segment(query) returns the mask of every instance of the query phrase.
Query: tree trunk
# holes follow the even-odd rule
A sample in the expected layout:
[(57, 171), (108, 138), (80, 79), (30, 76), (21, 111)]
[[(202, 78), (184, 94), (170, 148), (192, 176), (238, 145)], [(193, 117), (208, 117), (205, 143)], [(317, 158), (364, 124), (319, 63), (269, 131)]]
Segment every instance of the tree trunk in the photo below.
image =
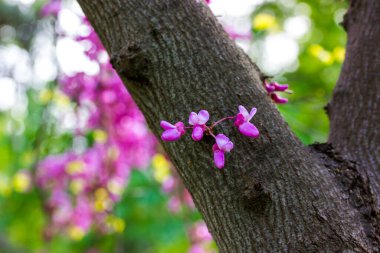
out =
[(212, 159), (213, 138), (207, 137), (200, 142), (193, 142), (189, 135), (174, 143), (162, 143), (194, 200), (221, 252), (343, 252), (379, 252), (378, 220), (367, 182), (358, 172), (355, 163), (343, 160), (329, 145), (319, 145), (314, 148), (304, 147), (289, 129), (263, 88), (260, 71), (244, 52), (231, 40), (203, 2), (194, 0), (78, 0), (81, 6), (100, 37), (111, 57), (111, 62), (122, 78), (127, 88), (143, 113), (151, 130), (158, 136), (162, 133), (159, 123), (162, 118), (171, 122), (187, 121), (190, 111), (209, 110), (213, 121), (223, 117), (236, 114), (238, 105), (258, 108), (258, 112), (253, 121), (261, 133), (259, 139), (250, 139), (239, 134), (233, 126), (226, 124), (216, 128), (217, 132), (226, 134), (235, 142), (235, 148), (227, 157), (227, 165), (222, 171), (215, 168)]
[(380, 92), (380, 1), (370, 1), (372, 0), (360, 1), (356, 0), (351, 2), (351, 7), (345, 18), (344, 25), (348, 33), (348, 41), (346, 59), (343, 66), (340, 78), (334, 91), (333, 98), (328, 108), (331, 125), (329, 140), (341, 153), (345, 154), (347, 158), (359, 162), (360, 171), (364, 177), (368, 177), (377, 207), (380, 208)]

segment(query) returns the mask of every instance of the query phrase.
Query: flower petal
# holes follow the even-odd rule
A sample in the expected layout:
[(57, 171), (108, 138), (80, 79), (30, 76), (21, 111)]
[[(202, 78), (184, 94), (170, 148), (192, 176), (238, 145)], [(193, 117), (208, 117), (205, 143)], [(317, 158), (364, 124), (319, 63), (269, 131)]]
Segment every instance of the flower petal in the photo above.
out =
[(279, 104), (284, 104), (288, 102), (288, 99), (287, 98), (283, 98), (274, 93), (272, 93), (271, 96), (272, 100), (276, 103)]
[(194, 141), (198, 141), (202, 139), (203, 137), (204, 130), (203, 129), (201, 126), (198, 125), (193, 128), (192, 137)]
[(288, 89), (289, 85), (287, 84), (279, 84), (276, 82), (274, 82), (273, 85), (275, 89), (275, 91), (284, 91)]
[(275, 91), (275, 86), (271, 84), (267, 84), (266, 82), (265, 87), (267, 92), (270, 93)]
[(218, 134), (215, 138), (217, 144), (220, 150), (221, 149), (222, 149), (224, 145), (228, 143), (230, 141), (228, 137), (226, 135), (222, 134)]
[(256, 113), (257, 112), (257, 108), (253, 107), (250, 112), (249, 116), (248, 121), (250, 121)]
[(246, 122), (243, 115), (240, 113), (239, 112), (236, 116), (236, 118), (234, 124), (237, 128), (238, 127), (245, 122)]
[(257, 138), (259, 136), (259, 132), (258, 130), (252, 123), (246, 122), (239, 126), (239, 131), (244, 135), (253, 138)]
[(217, 168), (222, 169), (224, 167), (225, 163), (225, 159), (224, 152), (220, 150), (216, 150), (212, 153), (214, 153), (214, 162)]
[(228, 143), (223, 146), (223, 150), (226, 152), (229, 152), (233, 149), (234, 145), (230, 140)]
[(166, 141), (168, 142), (177, 140), (181, 137), (181, 133), (176, 129), (171, 129), (164, 131), (161, 136), (162, 140)]
[(191, 112), (189, 118), (189, 123), (190, 125), (194, 125), (198, 124), (199, 120), (198, 116), (195, 112)]
[(209, 112), (206, 110), (201, 110), (198, 114), (198, 120), (199, 118), (198, 124), (202, 125), (206, 123), (209, 119)]
[(230, 152), (230, 150), (232, 150), (234, 145), (233, 144), (229, 139), (228, 137), (223, 134), (219, 134), (215, 137), (218, 148), (226, 152)]
[(175, 125), (176, 128), (180, 133), (182, 136), (185, 132), (185, 126), (183, 122), (177, 122)]
[(249, 115), (249, 114), (245, 107), (241, 105), (239, 107), (239, 112), (243, 115), (245, 120), (248, 121)]
[(175, 129), (177, 127), (175, 126), (170, 123), (166, 121), (161, 121), (160, 124), (161, 127), (165, 130), (171, 129)]

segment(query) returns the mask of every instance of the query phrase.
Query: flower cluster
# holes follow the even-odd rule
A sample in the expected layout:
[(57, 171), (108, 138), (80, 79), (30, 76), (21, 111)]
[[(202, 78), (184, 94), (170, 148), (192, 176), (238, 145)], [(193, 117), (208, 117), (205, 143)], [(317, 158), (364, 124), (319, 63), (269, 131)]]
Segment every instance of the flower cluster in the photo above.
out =
[(292, 92), (288, 90), (289, 85), (287, 84), (279, 84), (276, 82), (271, 82), (269, 83), (265, 81), (264, 86), (265, 84), (265, 88), (268, 94), (274, 102), (274, 103), (279, 104), (284, 104), (288, 102), (288, 99), (286, 98), (281, 97), (275, 92), (285, 92), (290, 93)]
[(189, 118), (189, 126), (185, 126), (184, 122), (176, 122), (174, 125), (166, 121), (161, 121), (160, 125), (164, 130), (161, 136), (162, 140), (169, 142), (178, 140), (181, 136), (185, 134), (186, 129), (192, 129), (192, 134), (191, 136), (194, 141), (200, 141), (203, 137), (205, 133), (211, 136), (215, 139), (215, 143), (212, 148), (214, 156), (214, 162), (217, 168), (222, 169), (225, 164), (225, 153), (229, 153), (233, 149), (234, 145), (226, 135), (220, 134), (215, 135), (213, 132), (214, 127), (226, 120), (235, 120), (234, 124), (242, 134), (251, 138), (257, 138), (259, 135), (259, 131), (250, 121), (256, 113), (257, 109), (253, 107), (249, 113), (245, 107), (240, 105), (239, 108), (239, 112), (234, 116), (229, 116), (221, 119), (209, 126), (206, 125), (209, 119), (209, 112), (205, 110), (198, 111), (200, 113), (191, 112)]
[[(60, 90), (72, 100), (77, 124), (73, 138), (86, 143), (85, 148), (79, 149), (74, 146), (64, 153), (46, 156), (38, 165), (37, 174), (37, 186), (48, 193), (45, 205), (50, 218), (49, 225), (46, 229), (46, 236), (50, 237), (59, 232), (67, 233), (72, 239), (80, 240), (92, 228), (102, 232), (122, 232), (125, 221), (111, 214), (113, 207), (119, 200), (123, 190), (128, 182), (130, 172), (134, 168), (146, 168), (150, 163), (151, 159), (156, 152), (156, 139), (148, 129), (144, 118), (111, 65), (101, 42), (87, 20), (83, 17), (82, 25), (87, 34), (79, 34), (72, 37), (61, 32), (58, 39), (70, 37), (78, 43), (84, 45), (84, 54), (99, 67), (99, 71), (94, 75), (89, 75), (83, 72), (78, 72), (70, 75), (62, 73), (58, 79)], [(57, 16), (61, 8), (61, 0), (52, 0), (45, 5), (40, 12), (42, 16)]]

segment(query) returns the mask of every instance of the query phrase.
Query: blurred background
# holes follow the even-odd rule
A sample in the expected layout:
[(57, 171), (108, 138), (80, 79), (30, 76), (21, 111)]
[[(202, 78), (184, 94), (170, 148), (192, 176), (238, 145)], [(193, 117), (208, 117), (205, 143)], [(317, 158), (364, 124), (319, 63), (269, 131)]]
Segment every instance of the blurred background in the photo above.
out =
[[(0, 0), (0, 252), (92, 252), (188, 252), (192, 253), (217, 252), (216, 247), (188, 193), (179, 180), (174, 169), (146, 125), (143, 117), (110, 65), (108, 55), (76, 2), (72, 0)], [(328, 120), (323, 108), (328, 102), (344, 59), (346, 34), (339, 25), (347, 8), (347, 1), (315, 0), (304, 1), (290, 0), (265, 1), (261, 0), (212, 0), (209, 5), (232, 38), (241, 46), (273, 81), (289, 84), (293, 94), (282, 93), (290, 102), (277, 106), (292, 129), (305, 144), (325, 141), (328, 133)]]

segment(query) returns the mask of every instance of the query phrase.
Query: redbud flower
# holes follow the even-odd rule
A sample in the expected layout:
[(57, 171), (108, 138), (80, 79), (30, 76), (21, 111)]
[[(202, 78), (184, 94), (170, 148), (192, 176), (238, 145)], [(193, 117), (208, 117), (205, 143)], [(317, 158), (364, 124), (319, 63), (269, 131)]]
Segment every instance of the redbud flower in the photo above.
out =
[(284, 92), (288, 89), (289, 85), (287, 84), (279, 84), (276, 82), (272, 82), (268, 84), (269, 83), (265, 82), (265, 86), (266, 90), (271, 97), (271, 98), (275, 103), (279, 104), (283, 104), (288, 102), (288, 99), (280, 97), (280, 96), (275, 93), (276, 92)]
[(170, 142), (171, 141), (175, 141), (179, 139), (185, 132), (185, 128), (184, 123), (180, 122), (178, 122), (174, 125), (166, 121), (162, 121), (161, 120), (160, 125), (165, 131), (164, 131), (161, 136), (162, 140)]
[(224, 154), (225, 152), (229, 152), (233, 149), (234, 145), (233, 144), (229, 139), (228, 137), (223, 134), (218, 134), (215, 138), (216, 142), (217, 143), (213, 145), (214, 161), (216, 167), (220, 169), (224, 167), (225, 162), (225, 158)]
[(252, 108), (250, 113), (248, 113), (248, 112), (244, 106), (240, 105), (239, 108), (239, 112), (236, 117), (235, 123), (234, 123), (237, 128), (238, 126), (239, 131), (243, 134), (249, 137), (255, 138), (259, 136), (259, 132), (257, 128), (251, 123), (249, 122), (253, 117), (255, 114), (257, 110), (256, 108)]
[(189, 120), (189, 124), (194, 126), (192, 134), (192, 137), (194, 141), (198, 141), (202, 139), (203, 137), (204, 130), (206, 129), (206, 125), (205, 125), (209, 119), (209, 115), (208, 111), (204, 110), (201, 110), (197, 115), (195, 112), (191, 112), (190, 115)]
[(276, 94), (277, 93), (272, 93), (271, 95), (271, 99), (277, 104), (284, 104), (288, 102), (288, 99), (286, 98), (281, 97)]

